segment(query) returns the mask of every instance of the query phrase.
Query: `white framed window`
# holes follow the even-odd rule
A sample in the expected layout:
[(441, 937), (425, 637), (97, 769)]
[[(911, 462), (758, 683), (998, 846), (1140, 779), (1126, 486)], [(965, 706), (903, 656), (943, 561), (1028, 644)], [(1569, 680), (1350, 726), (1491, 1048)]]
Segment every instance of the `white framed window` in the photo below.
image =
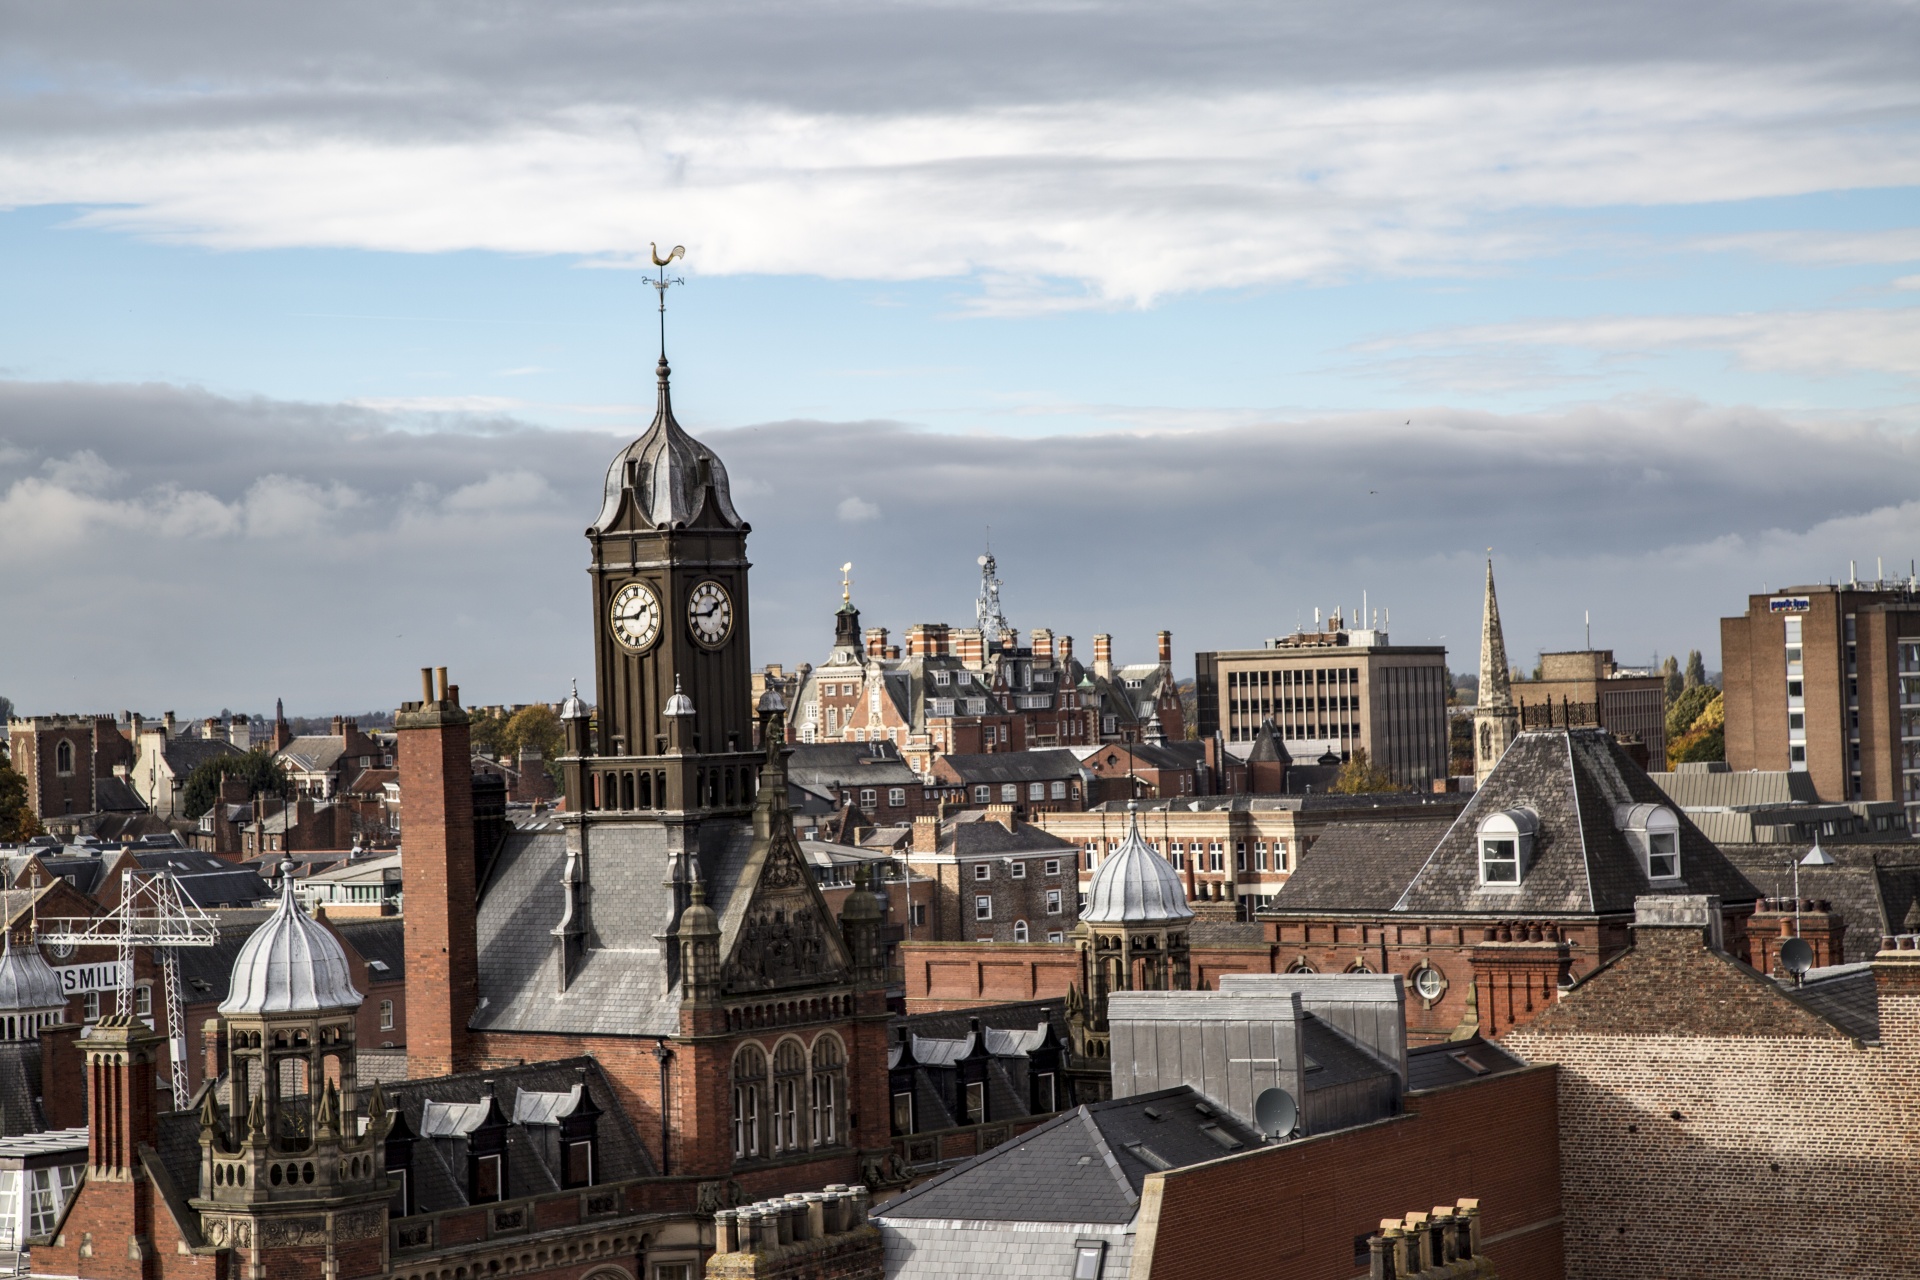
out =
[(1034, 782), (1029, 784), (1028, 791), (1029, 800), (1038, 801), (1046, 798), (1045, 789), (1045, 784), (1041, 782)]
[(1210, 842), (1208, 849), (1209, 860), (1208, 865), (1209, 869), (1216, 872), (1224, 870), (1224, 851), (1222, 842)]
[(906, 803), (906, 789), (902, 787), (889, 788), (888, 801), (890, 807), (903, 807)]
[(1255, 849), (1256, 859), (1256, 869), (1260, 871), (1266, 871), (1270, 869), (1269, 862), (1269, 844), (1265, 841), (1257, 841)]
[(1064, 780), (1055, 780), (1050, 785), (1050, 795), (1052, 799), (1058, 800), (1065, 799), (1067, 795), (1067, 788)]
[(1016, 920), (1014, 924), (1013, 935), (1015, 943), (1025, 943), (1029, 941), (1029, 930), (1026, 920)]
[(1048, 943), (1058, 944), (1064, 942), (1064, 933), (1061, 931), (1050, 931), (1047, 936)]
[(1059, 859), (1047, 859), (1044, 864), (1044, 874), (1048, 876), (1056, 876), (1060, 874), (1061, 870), (1061, 863)]
[(380, 1001), (379, 1012), (379, 1029), (384, 1030), (391, 1030), (395, 1026), (394, 1003), (391, 999)]
[(974, 798), (976, 803), (986, 804), (991, 802), (992, 794), (991, 786), (982, 784), (974, 787)]
[(1018, 801), (1019, 796), (1019, 785), (1010, 783), (1001, 785), (1001, 800), (1010, 803)]
[(1516, 887), (1522, 882), (1531, 853), (1532, 840), (1537, 830), (1537, 817), (1531, 809), (1521, 807), (1491, 814), (1481, 822), (1477, 835), (1480, 884), (1486, 887)]
[(1679, 879), (1682, 874), (1678, 819), (1671, 809), (1655, 804), (1619, 805), (1615, 812), (1616, 824), (1640, 858), (1649, 881), (1669, 881)]
[(1061, 889), (1048, 889), (1045, 896), (1046, 912), (1050, 915), (1058, 915), (1063, 913), (1063, 894)]
[(1236, 871), (1245, 872), (1249, 870), (1247, 843), (1243, 840), (1236, 843)]
[(875, 804), (876, 798), (876, 790), (871, 788), (864, 788), (860, 790), (860, 803), (863, 808), (871, 808)]
[(990, 895), (975, 895), (975, 905), (976, 921), (986, 921), (992, 919), (992, 900)]
[(1024, 861), (1014, 860), (1009, 865), (1009, 873), (1011, 879), (1025, 879), (1027, 874), (1027, 865)]
[(1106, 1244), (1102, 1241), (1081, 1241), (1076, 1244), (1072, 1274), (1072, 1280), (1101, 1280)]
[(938, 686), (948, 686), (951, 682), (951, 672), (944, 669), (940, 669), (935, 671), (935, 681)]
[(974, 878), (978, 881), (985, 881), (991, 879), (991, 864), (986, 862), (975, 863), (974, 872)]

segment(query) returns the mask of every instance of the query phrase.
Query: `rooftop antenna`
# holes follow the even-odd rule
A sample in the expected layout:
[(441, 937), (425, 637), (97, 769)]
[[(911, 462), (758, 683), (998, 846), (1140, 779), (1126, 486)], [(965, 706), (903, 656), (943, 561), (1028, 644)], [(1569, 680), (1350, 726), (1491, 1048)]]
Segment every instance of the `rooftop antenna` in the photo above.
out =
[(843, 575), (843, 605), (850, 605), (850, 574), (853, 566), (852, 562), (847, 562), (840, 568)]
[(684, 279), (680, 277), (669, 278), (664, 275), (664, 269), (675, 261), (683, 258), (685, 251), (684, 246), (676, 245), (664, 258), (660, 254), (656, 244), (650, 242), (651, 259), (657, 270), (657, 279), (649, 284), (656, 289), (659, 297), (660, 359), (665, 362), (664, 318), (666, 309), (665, 302), (666, 290), (672, 286), (685, 284)]
[(1585, 611), (1585, 648), (1590, 651), (1592, 649), (1591, 640), (1591, 614), (1590, 609)]
[(1275, 1139), (1283, 1139), (1293, 1134), (1298, 1118), (1298, 1107), (1292, 1095), (1283, 1088), (1273, 1087), (1262, 1091), (1255, 1100), (1254, 1107), (1256, 1126), (1264, 1136)]

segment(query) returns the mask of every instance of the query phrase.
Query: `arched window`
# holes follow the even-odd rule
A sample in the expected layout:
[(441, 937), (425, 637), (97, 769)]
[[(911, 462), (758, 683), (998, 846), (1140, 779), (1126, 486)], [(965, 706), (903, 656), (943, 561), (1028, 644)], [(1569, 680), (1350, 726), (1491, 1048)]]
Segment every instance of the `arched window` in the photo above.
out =
[(58, 743), (56, 750), (56, 767), (57, 773), (64, 776), (72, 774), (74, 770), (74, 751), (72, 743), (67, 740), (63, 740)]
[(1521, 882), (1532, 859), (1534, 837), (1538, 830), (1538, 818), (1531, 808), (1520, 807), (1491, 814), (1481, 822), (1478, 833), (1480, 885), (1491, 887), (1517, 887)]
[(1316, 971), (1306, 957), (1300, 956), (1287, 969), (1288, 973), (1310, 974)]
[(843, 1047), (837, 1036), (829, 1032), (820, 1035), (815, 1041), (812, 1052), (811, 1097), (811, 1137), (814, 1147), (832, 1145), (840, 1140), (839, 1108), (844, 1096), (845, 1056)]
[(1025, 943), (1029, 941), (1029, 929), (1026, 920), (1015, 920), (1013, 934), (1015, 943)]
[(759, 1046), (750, 1044), (741, 1049), (734, 1060), (733, 1111), (733, 1134), (734, 1156), (736, 1160), (759, 1158), (761, 1152), (761, 1113), (762, 1095), (766, 1088), (767, 1060)]
[(777, 1047), (773, 1062), (772, 1103), (772, 1153), (777, 1154), (798, 1149), (804, 1145), (799, 1123), (798, 1104), (806, 1087), (807, 1061), (803, 1048), (797, 1040), (788, 1039)]

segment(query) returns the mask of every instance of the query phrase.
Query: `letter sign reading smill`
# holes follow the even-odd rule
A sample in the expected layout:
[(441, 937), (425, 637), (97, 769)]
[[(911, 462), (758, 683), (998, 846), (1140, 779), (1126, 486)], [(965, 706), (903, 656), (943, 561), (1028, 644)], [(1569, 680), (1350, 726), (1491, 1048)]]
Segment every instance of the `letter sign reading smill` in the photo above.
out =
[(1776, 597), (1770, 599), (1769, 604), (1770, 612), (1775, 614), (1788, 613), (1805, 613), (1810, 611), (1810, 601), (1808, 597)]
[(59, 976), (64, 990), (69, 996), (91, 992), (117, 990), (119, 985), (119, 967), (116, 961), (58, 967), (54, 970)]

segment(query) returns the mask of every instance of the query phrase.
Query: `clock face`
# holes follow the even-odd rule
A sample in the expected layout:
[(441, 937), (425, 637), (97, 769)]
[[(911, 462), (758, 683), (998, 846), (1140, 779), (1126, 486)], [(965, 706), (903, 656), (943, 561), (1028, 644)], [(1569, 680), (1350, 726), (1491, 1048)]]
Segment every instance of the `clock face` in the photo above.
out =
[(697, 585), (688, 600), (688, 616), (690, 628), (696, 640), (709, 647), (716, 647), (725, 641), (730, 633), (733, 619), (731, 599), (724, 587), (716, 581), (708, 580)]
[(612, 601), (609, 612), (609, 622), (613, 635), (622, 645), (635, 650), (645, 650), (658, 639), (662, 614), (659, 599), (647, 585), (633, 581), (621, 588)]

